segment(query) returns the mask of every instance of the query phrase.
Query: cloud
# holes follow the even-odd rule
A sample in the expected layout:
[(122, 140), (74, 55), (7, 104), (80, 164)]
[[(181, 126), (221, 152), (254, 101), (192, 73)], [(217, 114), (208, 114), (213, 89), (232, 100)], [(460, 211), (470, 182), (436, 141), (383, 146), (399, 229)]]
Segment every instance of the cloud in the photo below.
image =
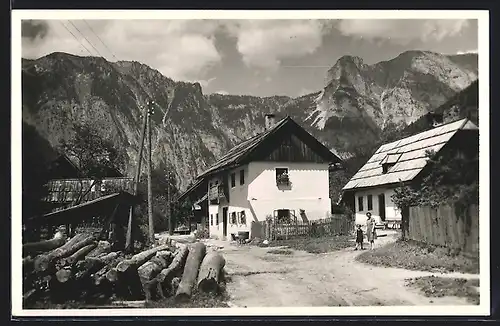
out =
[(22, 20), (21, 25), (21, 32), (22, 38), (29, 39), (27, 40), (33, 41), (37, 39), (43, 39), (47, 34), (49, 28), (48, 24), (44, 21), (36, 20)]
[(224, 90), (221, 90), (214, 92), (215, 94), (228, 95), (229, 95), (229, 92), (228, 92)]
[(299, 97), (309, 94), (316, 92), (310, 89), (304, 88), (303, 88), (298, 92), (298, 95)]
[(478, 49), (473, 49), (475, 50), (458, 51), (457, 52), (456, 54), (458, 55), (469, 54), (478, 54)]
[(326, 29), (327, 24), (323, 21), (319, 20), (245, 20), (243, 21), (230, 21), (225, 24), (226, 30), (237, 39), (237, 49), (242, 56), (243, 62), (248, 66), (271, 69), (275, 69), (279, 66), (281, 59), (299, 57), (313, 53), (322, 45), (322, 36)]
[[(84, 46), (94, 55), (101, 55), (111, 61), (116, 61), (115, 57), (120, 60), (130, 60), (139, 61), (156, 69), (168, 77), (178, 80), (203, 80), (208, 70), (221, 62), (222, 58), (216, 47), (213, 35), (220, 25), (217, 21), (199, 20), (114, 20), (86, 21), (79, 20), (70, 22), (53, 20), (44, 22), (49, 26), (45, 37), (34, 42), (27, 38), (23, 38), (23, 58), (37, 58), (56, 51), (66, 52), (78, 55), (90, 55)], [(105, 46), (100, 42), (99, 38), (104, 42)], [(100, 37), (95, 37), (94, 32)], [(86, 23), (90, 24), (91, 30)]]
[(212, 77), (214, 78), (204, 79), (200, 79), (188, 80), (184, 80), (185, 82), (189, 82), (193, 83), (197, 82), (198, 83), (204, 88), (206, 88), (210, 83), (216, 79), (216, 77)]
[(348, 20), (341, 20), (336, 25), (337, 29), (343, 34), (347, 36), (355, 36), (370, 39), (388, 39), (393, 42), (405, 45), (411, 41), (417, 39), (425, 42), (432, 40), (439, 41), (446, 37), (455, 36), (459, 34), (463, 29), (469, 25), (468, 20), (440, 19), (431, 20), (411, 19), (401, 19), (389, 20), (367, 19), (363, 20), (353, 19)]

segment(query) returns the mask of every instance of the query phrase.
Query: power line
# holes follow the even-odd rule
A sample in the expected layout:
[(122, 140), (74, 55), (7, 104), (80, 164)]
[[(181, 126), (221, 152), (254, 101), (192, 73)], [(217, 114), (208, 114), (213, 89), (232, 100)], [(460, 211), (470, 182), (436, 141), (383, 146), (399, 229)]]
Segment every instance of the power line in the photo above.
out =
[(102, 59), (103, 57), (99, 51), (97, 49), (87, 38), (75, 25), (74, 23), (68, 20), (69, 23), (81, 34), (84, 38), (92, 47), (97, 53)]
[(98, 35), (92, 28), (89, 23), (85, 20), (83, 20), (86, 25), (87, 25), (90, 30), (97, 38), (100, 42), (100, 43), (104, 45), (104, 46), (113, 57), (118, 61), (118, 59), (115, 55), (109, 48), (102, 40)]
[(84, 47), (91, 56), (93, 56), (93, 55), (90, 50), (86, 47), (85, 46), (76, 36), (69, 28), (60, 21), (58, 22), (73, 36), (78, 43)]

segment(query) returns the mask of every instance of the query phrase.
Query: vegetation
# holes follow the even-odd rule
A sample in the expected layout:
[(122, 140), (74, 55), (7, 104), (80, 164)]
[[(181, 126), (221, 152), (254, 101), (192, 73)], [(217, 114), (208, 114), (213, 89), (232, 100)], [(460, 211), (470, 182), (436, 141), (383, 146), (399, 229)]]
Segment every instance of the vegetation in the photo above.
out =
[(304, 238), (285, 240), (281, 240), (273, 241), (273, 246), (287, 246), (293, 249), (305, 251), (309, 253), (323, 253), (341, 250), (346, 248), (353, 247), (354, 244), (352, 236), (330, 236), (332, 237), (308, 238)]
[(403, 269), (437, 272), (452, 272), (479, 273), (479, 258), (468, 258), (463, 256), (456, 250), (419, 243), (412, 241), (405, 241), (400, 240), (386, 245), (379, 248), (361, 253), (356, 259), (361, 262), (377, 266), (403, 268)]
[(293, 251), (288, 249), (271, 249), (266, 252), (270, 254), (288, 255), (292, 255), (293, 253)]
[(438, 155), (434, 152), (428, 150), (427, 154), (428, 162), (425, 169), (427, 173), (419, 184), (407, 185), (402, 184), (399, 188), (396, 188), (392, 198), (397, 207), (403, 210), (403, 219), (402, 224), (404, 237), (408, 229), (408, 217), (407, 208), (413, 206), (426, 206), (437, 207), (441, 205), (453, 205), (457, 211), (457, 216), (462, 216), (469, 206), (473, 204), (478, 204), (479, 200), (479, 155), (477, 151), (474, 155), (469, 155), (459, 152), (449, 155)]
[(111, 141), (103, 138), (95, 128), (88, 123), (74, 123), (71, 128), (72, 137), (67, 140), (61, 138), (59, 148), (61, 152), (66, 154), (71, 160), (72, 158), (78, 168), (82, 178), (93, 178), (93, 183), (86, 189), (80, 188), (80, 192), (74, 202), (75, 205), (80, 204), (83, 198), (100, 179), (123, 169), (125, 162), (125, 153), (117, 149)]
[(479, 279), (474, 279), (472, 280), (447, 278), (431, 276), (426, 276), (413, 279), (407, 280), (407, 286), (419, 289), (422, 292), (428, 297), (438, 297), (451, 296), (464, 297), (472, 304), (479, 305), (479, 294), (476, 288), (479, 287)]
[(48, 192), (46, 185), (50, 177), (49, 172), (49, 162), (56, 154), (48, 142), (38, 133), (34, 127), (23, 122), (22, 137), (22, 145), (23, 149), (22, 162), (22, 201), (23, 219), (46, 213), (49, 207), (42, 199), (47, 196)]

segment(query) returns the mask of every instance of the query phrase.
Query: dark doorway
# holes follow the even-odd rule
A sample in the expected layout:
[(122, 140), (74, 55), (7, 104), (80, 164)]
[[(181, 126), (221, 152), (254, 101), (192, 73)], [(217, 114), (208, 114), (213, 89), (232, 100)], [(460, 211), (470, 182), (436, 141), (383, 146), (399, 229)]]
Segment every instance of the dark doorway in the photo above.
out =
[(226, 237), (227, 235), (228, 216), (228, 207), (223, 207), (223, 236)]
[(381, 220), (383, 223), (386, 219), (385, 202), (385, 194), (383, 193), (378, 196), (379, 206), (379, 215), (381, 219)]

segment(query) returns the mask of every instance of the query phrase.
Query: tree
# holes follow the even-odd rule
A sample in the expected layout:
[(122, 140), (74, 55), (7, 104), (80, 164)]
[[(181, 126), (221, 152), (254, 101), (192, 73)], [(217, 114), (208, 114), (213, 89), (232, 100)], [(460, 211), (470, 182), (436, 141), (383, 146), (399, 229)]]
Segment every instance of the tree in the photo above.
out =
[(76, 205), (80, 203), (84, 197), (98, 181), (107, 176), (112, 171), (118, 171), (122, 169), (125, 163), (125, 155), (121, 150), (117, 149), (111, 141), (103, 138), (95, 128), (88, 123), (74, 123), (72, 126), (72, 136), (69, 140), (61, 139), (59, 149), (69, 157), (74, 159), (75, 163), (78, 168), (82, 178), (91, 178), (92, 182), (90, 186), (84, 190), (83, 185), (83, 180), (80, 180), (80, 190), (74, 203)]
[[(176, 184), (175, 176), (171, 169), (162, 163), (160, 166), (153, 169), (151, 174), (153, 201), (153, 213), (155, 232), (168, 230), (168, 218), (173, 207), (168, 203), (172, 203), (178, 194), (178, 190)], [(141, 229), (147, 230), (147, 226), (148, 222), (146, 217), (147, 215), (147, 174), (142, 174), (139, 181), (138, 188), (138, 194), (141, 199), (141, 203), (138, 208), (139, 222)]]
[(470, 154), (458, 151), (449, 152), (439, 155), (432, 151), (428, 151), (426, 154), (428, 161), (425, 169), (426, 173), (419, 183), (407, 184), (401, 184), (400, 187), (396, 188), (392, 198), (397, 207), (402, 210), (402, 219), (403, 236), (408, 230), (409, 220), (408, 208), (412, 206), (426, 206), (437, 207), (441, 205), (452, 205), (458, 210), (465, 211), (471, 204), (478, 204), (479, 200), (479, 157), (478, 153)]

